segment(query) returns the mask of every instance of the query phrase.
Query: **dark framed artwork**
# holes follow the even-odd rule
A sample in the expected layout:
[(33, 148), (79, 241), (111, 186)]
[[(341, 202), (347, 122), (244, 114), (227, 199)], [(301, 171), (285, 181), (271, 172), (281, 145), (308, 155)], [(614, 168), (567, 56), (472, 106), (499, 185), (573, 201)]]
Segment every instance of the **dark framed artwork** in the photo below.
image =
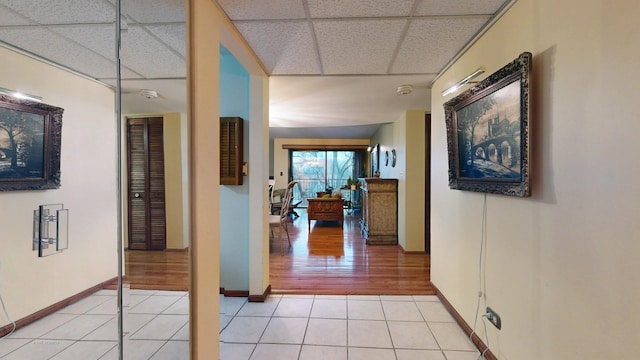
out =
[(380, 146), (381, 145), (377, 144), (374, 146), (372, 146), (370, 154), (371, 156), (371, 177), (375, 176), (378, 171), (379, 174), (380, 168)]
[(529, 88), (532, 54), (525, 51), (516, 59), (491, 75), (473, 87), (444, 104), (449, 162), (449, 187), (453, 189), (492, 193), (523, 197), (530, 196), (529, 135), (530, 109), (530, 95)]
[(33, 190), (55, 189), (60, 187), (60, 160), (62, 119), (63, 109), (53, 106), (28, 100), (22, 100), (8, 96), (0, 95), (0, 191)]

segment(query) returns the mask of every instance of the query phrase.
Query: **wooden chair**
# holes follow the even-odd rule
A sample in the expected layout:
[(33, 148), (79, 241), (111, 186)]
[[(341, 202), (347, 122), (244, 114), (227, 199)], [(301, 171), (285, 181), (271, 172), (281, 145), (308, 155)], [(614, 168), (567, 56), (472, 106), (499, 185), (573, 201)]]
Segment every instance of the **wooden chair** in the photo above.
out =
[(289, 209), (293, 193), (293, 189), (297, 181), (291, 181), (287, 186), (282, 201), (280, 208), (279, 215), (269, 215), (269, 224), (272, 238), (273, 236), (273, 227), (279, 227), (286, 232), (289, 246), (291, 246), (290, 236), (289, 236), (287, 224), (290, 220), (289, 215), (290, 210)]

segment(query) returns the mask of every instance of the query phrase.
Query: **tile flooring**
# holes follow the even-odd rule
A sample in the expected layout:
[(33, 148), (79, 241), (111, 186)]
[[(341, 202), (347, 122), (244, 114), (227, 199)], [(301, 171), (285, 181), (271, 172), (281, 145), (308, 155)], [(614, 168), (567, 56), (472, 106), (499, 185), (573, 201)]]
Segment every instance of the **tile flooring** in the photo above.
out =
[[(245, 298), (220, 297), (220, 360), (288, 359), (375, 360), (476, 360), (481, 356), (435, 296), (340, 296), (318, 295), (272, 295), (265, 303), (248, 303)], [(46, 360), (114, 360), (118, 359), (116, 306), (116, 291), (103, 290), (19, 330), (0, 341), (0, 359)], [(129, 304), (124, 326), (126, 332), (124, 348), (126, 360), (189, 360), (188, 296), (186, 292), (131, 290), (125, 303)]]
[(247, 303), (245, 298), (221, 298), (220, 313), (220, 360), (264, 359), (335, 360), (408, 360), (412, 359), (429, 360), (477, 360), (481, 355), (435, 296), (340, 296), (318, 295), (273, 295), (264, 303)]
[[(16, 360), (118, 360), (118, 343), (117, 296), (115, 290), (102, 290), (36, 322), (18, 330), (0, 341), (0, 360)], [(128, 304), (128, 312), (124, 322), (124, 329), (127, 333), (124, 345), (124, 360), (148, 360), (189, 359), (189, 304), (187, 292), (144, 290), (130, 290), (129, 295), (124, 297), (123, 303)]]

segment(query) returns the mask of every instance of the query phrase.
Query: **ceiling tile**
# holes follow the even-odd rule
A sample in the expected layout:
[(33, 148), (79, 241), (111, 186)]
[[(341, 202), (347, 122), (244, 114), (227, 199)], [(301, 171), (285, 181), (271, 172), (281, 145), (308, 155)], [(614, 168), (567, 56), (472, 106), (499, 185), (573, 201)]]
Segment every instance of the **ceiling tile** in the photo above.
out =
[(349, 17), (374, 17), (397, 16), (408, 16), (410, 13), (415, 0), (365, 0), (355, 1), (333, 0), (308, 0), (309, 11), (312, 18), (326, 18)]
[(109, 59), (115, 61), (115, 27), (112, 25), (77, 25), (73, 26), (49, 27), (52, 31), (74, 41), (83, 46), (88, 48)]
[[(138, 22), (144, 23), (167, 22), (186, 22), (185, 7), (185, 0), (122, 0), (122, 13)], [(115, 4), (115, 0), (108, 0), (112, 3)]]
[(510, 0), (476, 0), (472, 1), (466, 0), (423, 0), (418, 3), (414, 16), (443, 15), (467, 15), (480, 14), (489, 15), (493, 14), (505, 3)]
[[(44, 29), (24, 29), (0, 30), (0, 40), (4, 41), (24, 50), (28, 51), (57, 63), (62, 64), (81, 73), (88, 75), (95, 78), (115, 77), (116, 71), (115, 62), (110, 61), (99, 55), (75, 43)], [(133, 73), (123, 73), (127, 76), (138, 77)]]
[(406, 20), (384, 20), (362, 19), (349, 21), (337, 20), (324, 20), (314, 21), (317, 39), (325, 74), (386, 74), (390, 60), (402, 33)]
[(186, 28), (184, 24), (169, 24), (163, 25), (144, 26), (155, 35), (163, 42), (172, 48), (186, 58)]
[(142, 27), (130, 26), (127, 32), (123, 33), (121, 57), (123, 64), (148, 78), (163, 78), (186, 77), (186, 60), (159, 42)]
[(5, 6), (41, 24), (70, 24), (80, 22), (86, 23), (111, 22), (115, 22), (115, 7), (103, 0), (98, 1), (76, 0), (0, 0), (0, 4)]
[(266, 19), (303, 19), (306, 17), (302, 3), (302, 0), (276, 0), (262, 1), (240, 0), (218, 0), (228, 17), (233, 20)]
[(438, 73), (446, 64), (488, 20), (489, 16), (475, 16), (459, 18), (432, 18), (412, 19), (407, 34), (401, 46), (391, 70), (392, 73)]
[[(26, 25), (33, 24), (33, 21), (21, 15), (14, 11), (9, 8), (5, 8), (0, 5), (0, 27), (14, 26), (19, 25)], [(0, 0), (0, 4), (2, 3)]]
[(235, 23), (238, 29), (261, 60), (269, 73), (274, 74), (320, 74), (320, 69), (313, 43), (310, 29), (308, 23), (301, 21), (288, 21), (286, 22), (246, 22)]

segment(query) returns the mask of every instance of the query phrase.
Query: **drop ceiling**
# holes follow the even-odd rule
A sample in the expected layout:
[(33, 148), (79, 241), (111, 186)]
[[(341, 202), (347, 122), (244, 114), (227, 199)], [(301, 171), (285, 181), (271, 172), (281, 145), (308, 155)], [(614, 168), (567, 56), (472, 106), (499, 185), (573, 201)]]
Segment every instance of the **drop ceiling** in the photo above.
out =
[[(392, 122), (406, 109), (430, 109), (430, 83), (447, 64), (509, 1), (497, 0), (274, 0), (264, 1), (236, 0), (217, 0), (220, 6), (259, 58), (270, 77), (270, 125), (279, 136), (315, 135), (319, 137), (368, 137), (380, 123)], [(0, 0), (0, 41), (6, 46), (48, 61), (110, 85), (115, 83), (116, 66), (114, 40), (115, 0)], [(122, 43), (123, 109), (129, 113), (186, 112), (186, 40), (184, 0), (122, 0), (123, 24)], [(147, 99), (136, 94), (141, 89), (154, 89), (161, 95), (156, 99)], [(396, 95), (396, 87), (405, 84), (413, 85), (413, 93), (402, 96)]]

